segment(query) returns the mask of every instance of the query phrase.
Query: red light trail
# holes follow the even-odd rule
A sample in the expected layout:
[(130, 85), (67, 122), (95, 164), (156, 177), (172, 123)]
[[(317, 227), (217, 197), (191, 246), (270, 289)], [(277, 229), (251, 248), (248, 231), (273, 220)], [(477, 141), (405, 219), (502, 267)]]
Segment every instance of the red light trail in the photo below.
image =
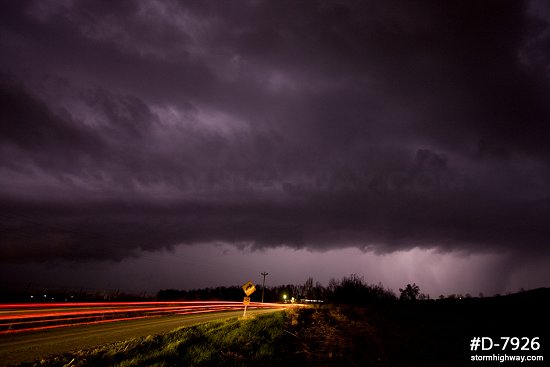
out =
[[(88, 325), (112, 322), (117, 322), (170, 315), (184, 315), (244, 309), (242, 302), (224, 301), (190, 301), (186, 302), (104, 302), (92, 303), (88, 302), (78, 303), (73, 302), (67, 303), (48, 303), (0, 304), (0, 334), (7, 334), (81, 325)], [(251, 303), (247, 308), (285, 308), (291, 306), (287, 304), (267, 303)]]

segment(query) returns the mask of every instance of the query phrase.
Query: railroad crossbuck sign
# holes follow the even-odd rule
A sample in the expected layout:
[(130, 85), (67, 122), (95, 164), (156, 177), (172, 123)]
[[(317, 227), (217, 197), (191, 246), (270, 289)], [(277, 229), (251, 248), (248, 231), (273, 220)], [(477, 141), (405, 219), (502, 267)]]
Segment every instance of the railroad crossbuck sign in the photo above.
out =
[(250, 281), (249, 281), (243, 285), (242, 288), (247, 297), (249, 297), (256, 289), (254, 284)]
[(250, 297), (244, 297), (243, 304), (245, 305), (249, 305), (250, 303)]

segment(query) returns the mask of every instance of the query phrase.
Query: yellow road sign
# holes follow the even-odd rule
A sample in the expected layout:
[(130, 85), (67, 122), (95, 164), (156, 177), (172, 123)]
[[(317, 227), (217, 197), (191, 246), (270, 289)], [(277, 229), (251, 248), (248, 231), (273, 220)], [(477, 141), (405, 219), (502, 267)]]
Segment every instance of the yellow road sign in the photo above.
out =
[(244, 297), (243, 302), (244, 305), (249, 305), (250, 303), (250, 297)]
[(242, 288), (247, 297), (251, 295), (256, 289), (254, 284), (250, 281), (249, 281), (243, 285)]

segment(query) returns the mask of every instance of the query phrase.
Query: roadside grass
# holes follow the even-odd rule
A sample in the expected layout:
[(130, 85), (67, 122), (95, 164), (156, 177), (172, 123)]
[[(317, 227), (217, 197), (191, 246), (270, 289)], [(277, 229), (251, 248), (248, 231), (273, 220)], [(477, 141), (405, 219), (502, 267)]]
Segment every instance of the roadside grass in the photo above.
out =
[(289, 336), (284, 330), (287, 314), (282, 311), (259, 316), (249, 319), (239, 319), (235, 318), (188, 327), (184, 327), (162, 335), (144, 337), (107, 345), (89, 350), (84, 350), (47, 359), (31, 364), (24, 365), (49, 367), (58, 366), (115, 366), (119, 367), (148, 366), (274, 366), (282, 364), (289, 351)]
[(328, 306), (319, 308), (299, 308), (276, 312), (244, 320), (235, 318), (182, 328), (161, 335), (144, 337), (53, 357), (31, 364), (25, 364), (22, 366), (63, 367), (113, 366), (120, 367), (151, 366), (167, 367), (174, 366), (299, 366), (389, 366), (377, 328), (373, 326), (373, 321), (364, 309), (348, 309), (339, 307)]
[[(51, 367), (56, 366), (115, 366), (119, 367), (142, 366), (293, 366), (341, 366), (426, 367), (463, 366), (470, 363), (469, 335), (504, 335), (506, 330), (520, 336), (526, 325), (540, 325), (541, 321), (536, 318), (548, 309), (548, 302), (530, 303), (512, 302), (496, 300), (405, 302), (373, 304), (360, 307), (349, 305), (300, 308), (293, 308), (244, 320), (232, 319), (182, 328), (162, 335), (145, 337), (51, 358), (27, 366)], [(517, 309), (522, 318), (509, 319), (507, 323), (499, 322)]]

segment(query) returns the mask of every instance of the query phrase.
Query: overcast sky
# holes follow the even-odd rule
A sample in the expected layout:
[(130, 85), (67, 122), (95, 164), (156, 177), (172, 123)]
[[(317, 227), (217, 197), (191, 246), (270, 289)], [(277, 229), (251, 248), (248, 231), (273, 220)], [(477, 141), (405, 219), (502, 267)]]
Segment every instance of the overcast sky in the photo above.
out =
[(153, 291), (162, 288), (188, 288), (245, 283), (249, 278), (258, 281), (260, 271), (268, 271), (271, 284), (302, 283), (309, 275), (322, 282), (354, 273), (395, 288), (414, 281), (429, 293), (504, 292), (550, 285), (550, 7), (546, 1), (124, 1), (2, 1), (0, 12), (0, 117), (0, 274), (5, 284), (44, 284)]

